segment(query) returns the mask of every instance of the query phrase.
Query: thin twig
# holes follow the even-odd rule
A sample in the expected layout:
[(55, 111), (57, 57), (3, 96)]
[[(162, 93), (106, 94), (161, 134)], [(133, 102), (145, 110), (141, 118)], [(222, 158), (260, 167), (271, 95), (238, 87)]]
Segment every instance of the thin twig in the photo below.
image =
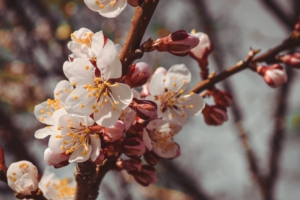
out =
[[(123, 47), (122, 51), (120, 55), (120, 59), (122, 63), (122, 74), (125, 75), (129, 69), (131, 65), (136, 58), (136, 50), (138, 50), (147, 27), (155, 10), (157, 5), (159, 2), (159, 0), (144, 0), (144, 1), (141, 6), (136, 7), (134, 15), (132, 19), (131, 27), (127, 36), (126, 41)], [(142, 55), (138, 53), (138, 55), (140, 55), (141, 56)]]
[(217, 83), (224, 80), (234, 74), (249, 67), (250, 64), (258, 62), (266, 62), (268, 63), (277, 62), (275, 56), (279, 53), (283, 51), (292, 49), (298, 46), (300, 46), (300, 40), (297, 36), (297, 38), (291, 37), (283, 42), (283, 43), (268, 51), (259, 56), (256, 57), (251, 60), (246, 61), (248, 60), (241, 61), (236, 64), (230, 68), (224, 71), (212, 78), (200, 81), (197, 85), (190, 90), (191, 92), (200, 93), (206, 89), (210, 88), (211, 87)]

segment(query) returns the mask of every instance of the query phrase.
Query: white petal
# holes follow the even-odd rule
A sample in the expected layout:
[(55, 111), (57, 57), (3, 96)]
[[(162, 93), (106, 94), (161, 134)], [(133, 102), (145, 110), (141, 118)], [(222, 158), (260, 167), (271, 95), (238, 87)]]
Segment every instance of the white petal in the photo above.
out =
[(59, 124), (59, 118), (63, 115), (67, 114), (67, 112), (65, 108), (60, 108), (62, 109), (56, 110), (57, 111), (53, 112), (52, 118), (53, 116), (53, 124), (56, 126), (60, 125)]
[[(34, 111), (34, 113), (37, 119), (42, 123), (49, 125), (54, 125), (53, 118), (52, 116), (47, 113), (48, 111), (48, 107), (47, 109), (48, 104), (47, 101), (45, 101), (35, 106)], [(52, 115), (52, 112), (51, 113)]]
[(102, 3), (104, 6), (103, 8), (99, 8), (101, 7), (95, 3), (95, 0), (84, 0), (85, 4), (92, 10), (94, 11), (98, 11), (100, 15), (101, 15), (108, 18), (112, 18), (118, 16), (125, 8), (127, 4), (127, 0), (117, 0), (114, 5), (110, 5), (110, 0), (107, 0), (101, 1), (101, 5)]
[(75, 58), (71, 63), (67, 61), (65, 62), (63, 66), (63, 70), (66, 76), (69, 80), (71, 84), (76, 86), (77, 87), (83, 86), (86, 84), (90, 84), (94, 82), (94, 78), (95, 76), (94, 71), (95, 73), (95, 68), (88, 59), (82, 58)]
[(166, 86), (169, 90), (176, 91), (185, 90), (188, 86), (191, 80), (191, 74), (187, 67), (183, 64), (176, 64), (178, 65), (174, 65), (167, 71), (165, 79), (166, 79), (165, 84), (165, 88)]
[(55, 128), (56, 127), (51, 126), (47, 127), (40, 129), (36, 131), (34, 136), (36, 137), (34, 138), (41, 139), (42, 139), (50, 135), (55, 134), (56, 131), (57, 133), (57, 129)]
[(201, 96), (197, 94), (192, 94), (194, 95), (185, 95), (184, 97), (185, 99), (184, 104), (186, 105), (186, 109), (185, 107), (184, 111), (188, 116), (191, 116), (199, 114), (201, 112), (205, 105), (205, 101), (204, 100)]
[(91, 44), (91, 48), (93, 52), (96, 56), (100, 53), (101, 53), (102, 50), (104, 46), (104, 36), (102, 31), (98, 31), (100, 32), (95, 33), (93, 37), (92, 38)]
[(165, 75), (162, 73), (156, 73), (158, 74), (153, 74), (153, 75), (150, 82), (149, 86), (149, 90), (150, 94), (154, 96), (155, 95), (159, 95), (163, 94), (164, 90), (164, 83)]
[(76, 88), (68, 97), (66, 100), (65, 105), (66, 103), (66, 109), (68, 113), (82, 115), (88, 115), (92, 114), (93, 110), (92, 106), (96, 104), (96, 99), (93, 95), (89, 97), (88, 96), (89, 91), (83, 88)]
[(58, 138), (55, 136), (61, 136), (61, 134), (52, 134), (50, 138), (48, 143), (48, 147), (50, 148), (52, 152), (57, 154), (58, 153), (62, 153), (66, 151), (62, 150), (62, 146), (64, 146), (64, 142), (63, 144), (64, 139), (62, 138)]
[(92, 161), (95, 161), (100, 154), (101, 143), (100, 139), (98, 135), (94, 134), (95, 135), (90, 135), (91, 143), (92, 150), (91, 153), (90, 157)]
[(119, 58), (117, 50), (114, 44), (111, 40), (107, 39), (107, 41), (103, 49), (99, 55), (97, 57), (97, 66), (99, 69), (101, 73), (101, 76), (103, 76), (105, 80), (111, 79), (115, 79), (121, 77), (122, 73), (122, 66), (120, 61)]
[(83, 162), (88, 160), (90, 156), (92, 149), (91, 145), (87, 144), (88, 152), (85, 154), (82, 153), (85, 151), (85, 147), (82, 145), (79, 146), (77, 150), (76, 148), (73, 153), (71, 155), (69, 159), (70, 164), (72, 162)]
[(120, 83), (118, 83), (118, 86), (114, 86), (110, 87), (111, 93), (115, 101), (117, 101), (120, 103), (117, 106), (118, 109), (122, 110), (126, 108), (131, 103), (133, 96), (132, 90), (131, 89), (128, 85)]
[[(179, 147), (178, 145), (174, 143), (174, 146), (170, 148), (167, 150), (164, 149), (164, 147), (153, 145), (153, 152), (154, 152), (159, 156), (163, 158), (173, 158), (177, 156), (178, 155)], [(169, 143), (173, 143), (174, 142), (167, 142)]]
[(59, 99), (63, 104), (70, 93), (74, 88), (73, 87), (70, 83), (69, 81), (63, 80), (61, 81), (57, 84), (55, 89), (54, 90), (54, 97)]
[(109, 103), (101, 103), (103, 104), (99, 107), (99, 111), (96, 113), (94, 113), (94, 118), (96, 123), (101, 126), (108, 127), (113, 126), (117, 121), (120, 116), (121, 112), (119, 109), (113, 110), (112, 105)]

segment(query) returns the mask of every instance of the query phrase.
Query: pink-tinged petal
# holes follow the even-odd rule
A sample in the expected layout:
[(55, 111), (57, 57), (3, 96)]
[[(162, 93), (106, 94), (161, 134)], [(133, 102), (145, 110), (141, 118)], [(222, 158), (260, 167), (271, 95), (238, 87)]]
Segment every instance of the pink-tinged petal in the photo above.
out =
[(178, 65), (173, 65), (167, 72), (165, 78), (165, 88), (166, 86), (169, 90), (176, 91), (185, 90), (188, 86), (191, 80), (191, 74), (187, 67), (183, 64), (176, 64)]
[(115, 79), (121, 77), (122, 73), (122, 66), (118, 55), (117, 50), (114, 44), (111, 40), (107, 39), (107, 41), (103, 49), (99, 55), (98, 53), (97, 60), (97, 66), (99, 69), (101, 73), (101, 76), (103, 76), (105, 80), (111, 79)]
[(55, 154), (50, 148), (47, 148), (44, 153), (44, 159), (47, 164), (51, 166), (53, 165), (55, 166), (61, 163), (62, 162), (67, 161), (69, 158), (71, 156), (64, 153)]
[(103, 132), (103, 136), (105, 141), (109, 142), (113, 142), (119, 139), (123, 136), (123, 133), (126, 127), (124, 123), (122, 121), (118, 120), (114, 125), (108, 128), (105, 128)]
[[(48, 114), (48, 110), (47, 108), (48, 104), (46, 100), (45, 102), (43, 102), (35, 106), (34, 111), (34, 113), (37, 119), (42, 123), (49, 125), (54, 125), (53, 118), (52, 116)], [(51, 113), (52, 115), (52, 112)]]
[(91, 160), (94, 161), (95, 161), (100, 154), (101, 142), (99, 136), (100, 135), (94, 134), (92, 135), (90, 135), (91, 142), (91, 146), (92, 150), (90, 156)]
[(153, 75), (150, 82), (149, 86), (149, 90), (150, 94), (154, 96), (155, 95), (159, 95), (163, 94), (164, 90), (164, 86), (163, 88), (165, 76), (163, 73), (156, 73), (158, 74), (153, 74)]
[(162, 147), (158, 145), (153, 145), (153, 152), (154, 152), (160, 157), (169, 159), (177, 157), (179, 153), (177, 153), (181, 150), (180, 149), (178, 145), (170, 141), (167, 143), (173, 146), (169, 148)]
[(89, 91), (83, 88), (76, 88), (68, 97), (66, 100), (65, 105), (66, 103), (66, 109), (68, 113), (76, 114), (81, 115), (89, 115), (94, 112), (92, 107), (97, 103), (96, 100), (95, 96), (91, 95), (92, 96), (88, 97)]
[(57, 131), (56, 127), (50, 126), (48, 127), (47, 127), (40, 129), (36, 131), (34, 136), (36, 137), (34, 138), (41, 139), (42, 139), (50, 135), (55, 134), (56, 131), (57, 133)]
[(60, 102), (64, 103), (66, 99), (74, 88), (73, 87), (70, 83), (69, 81), (64, 80), (62, 81), (61, 81), (57, 84), (55, 89), (54, 90), (54, 97), (59, 99), (60, 101)]
[(99, 108), (97, 113), (94, 113), (94, 118), (96, 123), (101, 126), (108, 127), (113, 126), (116, 122), (120, 116), (121, 112), (119, 109), (112, 110), (114, 109), (110, 103), (102, 103), (102, 104)]
[(196, 94), (190, 95), (191, 94), (183, 96), (185, 99), (184, 103), (185, 107), (183, 110), (188, 116), (191, 116), (199, 114), (203, 109), (205, 105), (205, 101), (204, 100), (200, 95)]
[(169, 122), (167, 120), (157, 119), (155, 120), (153, 120), (149, 122), (146, 128), (150, 130), (153, 130)]
[(149, 151), (151, 151), (153, 147), (152, 144), (152, 142), (147, 131), (144, 129), (143, 132), (142, 138), (145, 145)]
[(124, 122), (125, 126), (125, 129), (128, 130), (133, 123), (135, 119), (136, 113), (134, 110), (129, 107), (125, 108), (122, 112), (121, 117), (120, 115), (120, 120)]
[(117, 106), (118, 109), (122, 110), (126, 108), (131, 103), (133, 96), (133, 94), (131, 89), (128, 85), (120, 83), (118, 83), (118, 86), (114, 86), (110, 87), (111, 93), (116, 102), (117, 100), (119, 104)]
[(104, 46), (104, 36), (102, 31), (98, 31), (100, 32), (95, 33), (93, 37), (92, 36), (91, 47), (92, 51), (94, 52), (97, 57), (97, 54), (101, 53), (102, 50)]
[(76, 147), (74, 151), (71, 155), (69, 159), (69, 161), (70, 163), (75, 162), (84, 162), (88, 160), (91, 154), (92, 148), (92, 146), (88, 144), (87, 145), (87, 151), (85, 154), (85, 150), (86, 150), (84, 146), (82, 145), (79, 146), (77, 150)]
[(94, 75), (95, 69), (91, 62), (87, 59), (83, 58), (75, 58), (71, 63), (67, 61), (65, 62), (63, 66), (63, 70), (66, 76), (69, 80), (72, 85), (78, 87), (82, 87), (86, 84), (88, 84), (93, 83), (95, 75), (95, 73)]

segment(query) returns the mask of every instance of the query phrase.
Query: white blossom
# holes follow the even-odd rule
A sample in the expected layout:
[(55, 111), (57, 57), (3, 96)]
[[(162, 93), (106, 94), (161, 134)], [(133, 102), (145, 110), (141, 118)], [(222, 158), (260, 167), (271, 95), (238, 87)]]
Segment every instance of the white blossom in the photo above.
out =
[(96, 60), (97, 55), (100, 53), (103, 48), (105, 44), (105, 36), (104, 36), (102, 31), (100, 31), (94, 34), (92, 31), (86, 28), (82, 28), (78, 30), (71, 34), (71, 39), (73, 40), (69, 42), (68, 45), (69, 50), (74, 54), (70, 56), (74, 58), (80, 57), (78, 58), (86, 58), (90, 60)]
[(86, 116), (93, 114), (96, 123), (102, 126), (107, 127), (114, 125), (120, 116), (122, 111), (129, 105), (133, 97), (132, 91), (128, 85), (116, 82), (112, 80), (121, 77), (122, 73), (122, 67), (119, 59), (117, 50), (113, 43), (108, 39), (107, 42), (103, 49), (101, 54), (97, 58), (97, 68), (95, 68), (89, 60), (81, 58), (77, 58), (72, 62), (65, 62), (63, 67), (65, 75), (76, 88), (66, 100), (66, 109), (68, 113), (76, 114)]
[(37, 169), (31, 162), (25, 161), (21, 161), (13, 163), (9, 166), (9, 167), (7, 171), (7, 179), (9, 187), (14, 191), (22, 194), (29, 195), (38, 188), (38, 173)]
[(174, 135), (178, 133), (181, 129), (182, 127), (166, 120), (157, 119), (152, 121), (151, 121), (143, 131), (143, 140), (148, 150), (154, 152), (159, 156), (163, 158), (173, 158), (178, 156), (180, 152), (179, 146), (174, 142)]
[(88, 8), (89, 8), (94, 11), (99, 12), (99, 14), (105, 17), (109, 18), (113, 18), (119, 15), (125, 8), (127, 4), (127, 0), (84, 0), (84, 1)]
[(54, 174), (47, 171), (45, 171), (38, 185), (40, 189), (43, 193), (44, 197), (48, 199), (49, 200), (69, 200), (74, 199), (75, 189), (75, 183), (73, 182), (69, 182), (68, 177), (64, 180), (56, 178)]
[(191, 74), (185, 65), (181, 64), (173, 65), (164, 75), (163, 71), (160, 73), (154, 73), (149, 85), (150, 96), (147, 96), (146, 100), (151, 100), (157, 103), (158, 109), (158, 118), (162, 117), (168, 120), (173, 121), (181, 125), (185, 124), (185, 121), (188, 116), (196, 115), (203, 109), (205, 104), (203, 99), (200, 95), (196, 95), (192, 92), (190, 93), (186, 93), (186, 90), (191, 80)]
[(58, 122), (54, 120), (58, 119), (63, 114), (67, 113), (66, 112), (64, 108), (65, 106), (65, 101), (69, 94), (73, 91), (73, 87), (68, 81), (64, 80), (58, 83), (54, 91), (54, 95), (55, 99), (54, 100), (48, 99), (47, 101), (43, 102), (40, 104), (36, 105), (34, 109), (34, 113), (37, 119), (42, 123), (49, 125), (48, 127), (40, 129), (36, 131), (35, 136), (36, 138), (41, 139), (46, 137), (52, 133), (55, 129), (54, 125), (58, 123)]
[(94, 124), (94, 120), (87, 116), (81, 116), (65, 114), (59, 118), (58, 122), (57, 129), (51, 136), (48, 144), (51, 151), (55, 154), (65, 153), (66, 154), (70, 154), (68, 161), (71, 162), (83, 162), (89, 159), (89, 158), (94, 161), (98, 157), (100, 153), (100, 149), (101, 145), (99, 135), (91, 132), (92, 131), (88, 128)]

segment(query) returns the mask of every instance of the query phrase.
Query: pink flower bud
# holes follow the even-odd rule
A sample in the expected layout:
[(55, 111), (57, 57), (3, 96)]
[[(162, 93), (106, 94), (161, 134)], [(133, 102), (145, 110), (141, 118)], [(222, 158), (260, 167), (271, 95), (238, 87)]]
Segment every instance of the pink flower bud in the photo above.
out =
[(133, 88), (133, 87), (137, 87), (142, 85), (146, 83), (150, 76), (150, 68), (148, 64), (143, 62), (138, 62), (140, 63), (133, 64), (125, 78), (124, 83), (128, 85)]
[(206, 105), (202, 112), (204, 117), (205, 122), (209, 125), (220, 125), (224, 122), (228, 120), (227, 111), (225, 107), (218, 105), (211, 106), (207, 105)]
[(296, 52), (293, 54), (289, 54), (279, 57), (280, 60), (285, 63), (291, 66), (292, 67), (299, 69), (300, 69), (300, 52)]
[(159, 162), (160, 158), (159, 156), (152, 151), (147, 151), (143, 156), (146, 162), (150, 165), (154, 166)]
[(141, 97), (144, 98), (148, 96), (149, 94), (150, 96), (149, 87), (149, 82), (148, 82), (142, 86), (142, 91), (140, 93)]
[(127, 3), (134, 7), (136, 7), (140, 5), (143, 1), (144, 0), (127, 0)]
[(179, 30), (177, 31), (172, 33), (166, 37), (157, 39), (152, 46), (152, 47), (158, 51), (163, 52), (168, 52), (175, 55), (180, 56), (184, 56), (188, 54), (190, 50), (198, 45), (199, 41), (200, 40), (196, 37), (195, 37), (183, 30)]
[(190, 55), (199, 61), (204, 60), (202, 59), (207, 60), (208, 55), (213, 51), (213, 45), (209, 38), (207, 34), (200, 32), (198, 32), (192, 31), (192, 35), (198, 38), (200, 41), (198, 45), (190, 51)]
[(215, 90), (214, 90), (212, 95), (213, 95), (214, 100), (216, 104), (224, 107), (230, 107), (232, 104), (232, 98), (231, 94), (230, 94), (227, 92), (223, 90), (219, 90), (217, 89)]
[(124, 169), (130, 174), (132, 174), (132, 173), (140, 171), (142, 167), (142, 160), (138, 158), (131, 158), (133, 159), (125, 160), (121, 160), (121, 159), (116, 162), (116, 164), (119, 168)]
[(156, 183), (158, 182), (158, 178), (157, 177), (155, 168), (152, 166), (147, 165), (143, 165), (141, 170), (133, 175), (136, 181), (140, 184), (144, 186), (147, 186), (152, 183)]
[(285, 69), (279, 64), (274, 64), (269, 67), (265, 66), (258, 66), (257, 68), (257, 72), (261, 75), (262, 75), (266, 83), (270, 86), (275, 88), (283, 84), (287, 81), (287, 75)]
[(124, 122), (123, 122), (119, 120), (114, 124), (114, 125), (108, 128), (104, 128), (103, 131), (103, 137), (106, 142), (113, 142), (119, 139), (123, 136), (123, 133), (126, 127), (125, 126)]
[(136, 98), (133, 98), (132, 105), (131, 103), (130, 107), (137, 112), (137, 116), (141, 118), (141, 119), (148, 120), (152, 120), (156, 119), (158, 114), (157, 113), (157, 107), (156, 103), (152, 102), (153, 101), (144, 100), (140, 100)]
[(131, 157), (136, 157), (140, 156), (144, 154), (146, 150), (146, 147), (142, 140), (136, 137), (134, 138), (126, 138), (123, 142), (123, 153), (128, 156)]
[(65, 166), (69, 164), (68, 160), (70, 156), (70, 153), (69, 155), (64, 153), (60, 153), (58, 154), (54, 153), (49, 149), (51, 148), (47, 148), (44, 153), (44, 159), (46, 163), (50, 166), (54, 166), (56, 168), (60, 168)]

